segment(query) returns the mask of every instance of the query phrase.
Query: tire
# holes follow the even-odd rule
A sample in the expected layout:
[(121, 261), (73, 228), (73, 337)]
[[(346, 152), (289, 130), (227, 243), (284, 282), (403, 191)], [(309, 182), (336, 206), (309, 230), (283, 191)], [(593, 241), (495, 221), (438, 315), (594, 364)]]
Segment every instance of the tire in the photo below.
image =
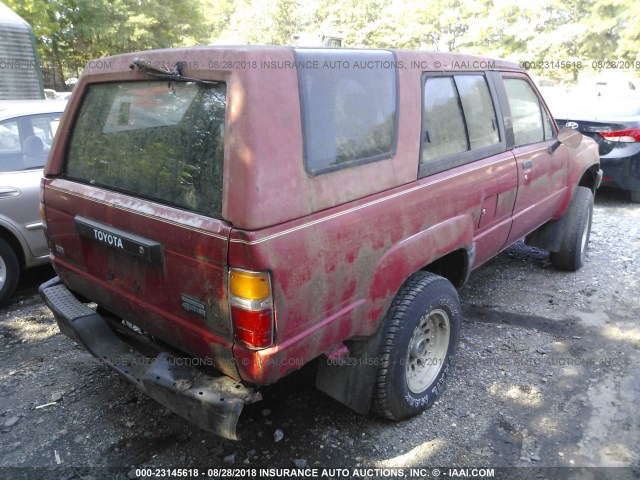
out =
[(444, 380), (449, 371), (451, 358), (454, 354), (458, 343), (461, 319), (460, 304), (456, 290), (448, 280), (429, 272), (417, 272), (405, 282), (391, 305), (385, 321), (380, 359), (373, 399), (373, 406), (376, 412), (390, 420), (399, 420), (416, 415), (430, 407), (443, 390)]
[(14, 292), (17, 285), (20, 273), (20, 267), (18, 259), (14, 251), (8, 243), (4, 239), (0, 238), (0, 307), (4, 306)]
[(567, 218), (566, 228), (563, 235), (560, 251), (550, 253), (550, 260), (555, 267), (562, 270), (575, 271), (581, 268), (584, 262), (586, 252), (588, 245), (591, 228), (593, 211), (593, 194), (591, 190), (586, 187), (578, 186), (568, 210), (565, 214)]
[(634, 190), (630, 191), (630, 201), (633, 203), (640, 203), (640, 190)]

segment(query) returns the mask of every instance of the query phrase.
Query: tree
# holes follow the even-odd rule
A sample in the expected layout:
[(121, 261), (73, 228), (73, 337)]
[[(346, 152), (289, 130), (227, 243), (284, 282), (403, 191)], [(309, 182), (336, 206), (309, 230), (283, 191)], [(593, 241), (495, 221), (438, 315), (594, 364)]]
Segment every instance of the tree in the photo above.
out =
[[(131, 51), (216, 42), (248, 44), (291, 44), (293, 35), (299, 33), (322, 33), (342, 36), (346, 46), (366, 47), (413, 48), (481, 54), (521, 61), (536, 62), (548, 68), (533, 69), (533, 73), (562, 80), (574, 80), (597, 60), (640, 61), (640, 3), (635, 0), (540, 0), (528, 3), (515, 0), (272, 0), (7, 0), (9, 5), (32, 25), (38, 41), (39, 54), (46, 64), (60, 65), (65, 75), (76, 75), (89, 59)], [(636, 68), (623, 73), (638, 73)]]
[[(640, 2), (634, 1), (627, 1), (623, 3), (622, 12), (617, 19), (618, 23), (619, 38), (615, 52), (615, 58), (619, 58), (623, 60), (634, 62), (640, 62)], [(636, 64), (636, 72), (639, 70)]]
[(88, 60), (131, 51), (208, 43), (211, 28), (204, 0), (197, 1), (179, 0), (8, 0), (8, 5), (32, 25), (37, 39), (39, 55), (45, 65), (55, 65), (63, 76), (77, 76)]
[(245, 0), (238, 4), (229, 21), (228, 27), (224, 30), (219, 38), (230, 42), (245, 44), (259, 44), (282, 45), (291, 43), (293, 35), (301, 31), (303, 21), (301, 14), (301, 0)]

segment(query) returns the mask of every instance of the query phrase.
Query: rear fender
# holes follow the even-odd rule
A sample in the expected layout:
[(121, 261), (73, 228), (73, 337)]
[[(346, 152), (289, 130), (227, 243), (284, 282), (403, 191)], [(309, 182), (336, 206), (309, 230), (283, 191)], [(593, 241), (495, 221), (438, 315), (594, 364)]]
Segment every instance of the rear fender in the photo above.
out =
[[(391, 247), (379, 261), (376, 267), (369, 293), (374, 305), (379, 306), (373, 310), (373, 320), (377, 323), (381, 322), (393, 299), (403, 284), (412, 274), (451, 252), (464, 248), (468, 253), (467, 258), (473, 258), (473, 222), (471, 216), (464, 214), (416, 233)], [(321, 357), (316, 382), (317, 388), (361, 414), (368, 413), (379, 364), (377, 360), (380, 342), (384, 331), (384, 325), (378, 325), (376, 335), (351, 342), (349, 346), (349, 358), (343, 361), (331, 362), (325, 357)], [(467, 265), (461, 277), (467, 275), (471, 265)]]
[[(413, 273), (426, 267), (431, 263), (447, 254), (462, 248), (468, 252), (468, 258), (473, 258), (473, 240), (474, 224), (471, 215), (460, 215), (430, 227), (406, 238), (389, 249), (382, 257), (376, 266), (369, 292), (369, 297), (377, 307), (372, 312), (372, 320), (379, 321), (390, 305), (394, 297), (402, 285)], [(471, 269), (471, 265), (466, 265), (467, 272)]]

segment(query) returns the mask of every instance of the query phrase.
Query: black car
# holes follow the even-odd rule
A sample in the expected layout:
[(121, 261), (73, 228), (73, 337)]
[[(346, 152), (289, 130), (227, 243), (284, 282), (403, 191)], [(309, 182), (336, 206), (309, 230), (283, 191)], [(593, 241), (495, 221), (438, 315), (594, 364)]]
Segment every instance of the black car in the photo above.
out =
[(633, 92), (617, 95), (596, 92), (592, 94), (575, 94), (567, 97), (552, 109), (559, 127), (573, 128), (592, 138), (598, 143), (603, 175), (602, 185), (630, 191), (632, 203), (640, 203), (640, 94)]

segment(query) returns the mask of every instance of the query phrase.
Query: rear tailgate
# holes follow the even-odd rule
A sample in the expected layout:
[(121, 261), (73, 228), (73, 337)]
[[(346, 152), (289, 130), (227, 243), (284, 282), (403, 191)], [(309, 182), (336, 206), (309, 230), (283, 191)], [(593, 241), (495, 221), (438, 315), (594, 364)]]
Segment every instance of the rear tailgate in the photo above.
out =
[(150, 82), (121, 82), (89, 86), (72, 127), (61, 173), (45, 177), (43, 194), (49, 243), (57, 273), (69, 288), (173, 347), (198, 357), (202, 365), (213, 366), (237, 379), (231, 351), (232, 336), (227, 303), (227, 253), (230, 224), (219, 218), (222, 194), (222, 164), (225, 100), (224, 84)]

